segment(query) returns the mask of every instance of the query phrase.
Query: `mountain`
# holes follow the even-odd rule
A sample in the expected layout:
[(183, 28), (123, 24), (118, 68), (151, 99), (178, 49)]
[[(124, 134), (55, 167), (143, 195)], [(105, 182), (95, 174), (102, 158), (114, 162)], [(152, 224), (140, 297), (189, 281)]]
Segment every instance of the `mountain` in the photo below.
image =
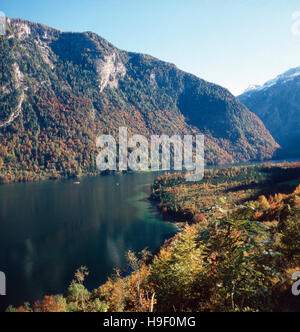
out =
[(289, 70), (286, 72), (267, 82), (262, 86), (246, 92), (239, 96), (239, 100), (249, 108), (253, 112), (262, 119), (266, 127), (271, 133), (276, 141), (281, 145), (282, 149), (280, 153), (280, 157), (300, 157), (300, 148), (299, 144), (300, 140), (300, 66)]
[(104, 133), (116, 134), (120, 126), (128, 127), (129, 134), (142, 134), (148, 137), (152, 134), (195, 134), (204, 133), (206, 137), (206, 159), (208, 163), (213, 164), (252, 160), (261, 160), (271, 158), (279, 147), (260, 119), (239, 102), (228, 90), (181, 71), (175, 65), (164, 62), (148, 55), (127, 52), (117, 48), (101, 37), (91, 32), (78, 33), (64, 32), (42, 25), (18, 19), (7, 19), (7, 35), (0, 37), (1, 76), (0, 105), (0, 174), (3, 182), (29, 180), (46, 177), (73, 176), (95, 172), (95, 160), (98, 152), (95, 146), (96, 137)]
[(261, 86), (259, 85), (250, 85), (244, 92), (244, 93), (248, 93), (255, 90), (259, 89)]

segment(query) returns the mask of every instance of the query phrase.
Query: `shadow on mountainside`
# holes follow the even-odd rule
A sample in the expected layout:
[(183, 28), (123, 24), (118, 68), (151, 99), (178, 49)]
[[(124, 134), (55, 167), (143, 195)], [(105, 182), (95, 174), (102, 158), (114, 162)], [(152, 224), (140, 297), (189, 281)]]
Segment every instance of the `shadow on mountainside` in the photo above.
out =
[[(267, 196), (274, 195), (280, 193), (285, 194), (289, 194), (293, 193), (296, 188), (300, 183), (300, 162), (298, 167), (291, 168), (273, 167), (271, 168), (267, 167), (261, 168), (260, 172), (265, 174), (266, 180), (262, 182), (258, 183), (254, 182), (249, 184), (243, 184), (226, 190), (227, 193), (241, 191), (254, 190), (255, 194), (249, 200), (256, 200), (258, 197), (263, 195), (269, 197)], [(241, 201), (243, 204), (246, 200)]]

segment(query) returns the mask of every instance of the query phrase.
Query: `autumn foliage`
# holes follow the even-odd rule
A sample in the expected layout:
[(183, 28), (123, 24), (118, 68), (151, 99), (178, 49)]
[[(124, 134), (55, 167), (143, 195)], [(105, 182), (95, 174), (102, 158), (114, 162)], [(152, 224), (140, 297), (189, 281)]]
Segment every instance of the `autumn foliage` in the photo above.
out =
[[(181, 224), (181, 231), (162, 246), (160, 251), (154, 256), (144, 250), (141, 254), (128, 253), (128, 271), (116, 271), (105, 284), (91, 292), (85, 288), (84, 281), (88, 271), (83, 267), (78, 270), (65, 295), (48, 296), (32, 305), (26, 304), (18, 309), (10, 307), (9, 311), (43, 312), (62, 311), (99, 312), (164, 312), (217, 311), (234, 312), (257, 311), (298, 311), (299, 307), (295, 298), (291, 294), (291, 274), (299, 269), (300, 249), (300, 204), (299, 165), (288, 167), (284, 164), (280, 166), (257, 168), (226, 169), (207, 173), (208, 177), (204, 183), (186, 183), (182, 174), (170, 174), (158, 178), (154, 184), (152, 197), (159, 201), (161, 209), (166, 208), (169, 213), (181, 220), (190, 213), (193, 215)], [(275, 184), (284, 189), (284, 193), (271, 191)], [(257, 173), (267, 171), (271, 174), (273, 180), (268, 182), (267, 176)], [(231, 178), (221, 176), (231, 172)], [(252, 180), (256, 178), (260, 180), (256, 184)], [(289, 186), (284, 185), (286, 181), (290, 182)]]

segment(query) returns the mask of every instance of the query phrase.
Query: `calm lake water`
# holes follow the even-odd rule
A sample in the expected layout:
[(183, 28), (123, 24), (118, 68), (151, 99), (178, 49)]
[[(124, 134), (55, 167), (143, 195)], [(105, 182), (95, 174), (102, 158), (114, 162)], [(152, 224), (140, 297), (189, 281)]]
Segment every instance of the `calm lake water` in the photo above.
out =
[(16, 184), (0, 186), (0, 270), (6, 274), (7, 282), (7, 296), (0, 296), (0, 311), (4, 311), (9, 304), (20, 305), (27, 301), (31, 302), (41, 298), (45, 295), (61, 293), (65, 291), (73, 277), (75, 270), (82, 265), (87, 266), (90, 271), (90, 275), (87, 279), (86, 286), (90, 289), (96, 288), (107, 279), (115, 267), (126, 268), (126, 262), (125, 255), (128, 250), (138, 252), (147, 247), (152, 251), (157, 250), (162, 243), (176, 232), (175, 226), (171, 223), (163, 222), (156, 208), (146, 200), (150, 193), (150, 187), (158, 173), (149, 173), (137, 174), (131, 174), (82, 179), (80, 184), (74, 184), (74, 181), (49, 181), (31, 184)]

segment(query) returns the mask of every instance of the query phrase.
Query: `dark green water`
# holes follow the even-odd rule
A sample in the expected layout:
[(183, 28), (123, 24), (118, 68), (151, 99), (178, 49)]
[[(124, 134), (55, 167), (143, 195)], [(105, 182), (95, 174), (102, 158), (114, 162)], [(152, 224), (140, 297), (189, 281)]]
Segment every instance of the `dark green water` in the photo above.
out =
[(26, 301), (31, 302), (48, 294), (56, 294), (65, 291), (73, 277), (75, 270), (82, 265), (87, 266), (90, 272), (86, 285), (90, 290), (97, 287), (107, 279), (115, 267), (125, 268), (126, 264), (125, 254), (129, 249), (137, 252), (146, 247), (153, 251), (157, 249), (168, 238), (174, 234), (176, 230), (174, 225), (162, 221), (156, 209), (146, 200), (150, 192), (150, 186), (158, 175), (153, 173), (134, 174), (81, 179), (81, 184), (76, 184), (72, 181), (50, 181), (33, 184), (0, 185), (0, 270), (6, 274), (7, 282), (7, 296), (0, 296), (0, 311), (4, 310), (10, 304), (19, 305)]

